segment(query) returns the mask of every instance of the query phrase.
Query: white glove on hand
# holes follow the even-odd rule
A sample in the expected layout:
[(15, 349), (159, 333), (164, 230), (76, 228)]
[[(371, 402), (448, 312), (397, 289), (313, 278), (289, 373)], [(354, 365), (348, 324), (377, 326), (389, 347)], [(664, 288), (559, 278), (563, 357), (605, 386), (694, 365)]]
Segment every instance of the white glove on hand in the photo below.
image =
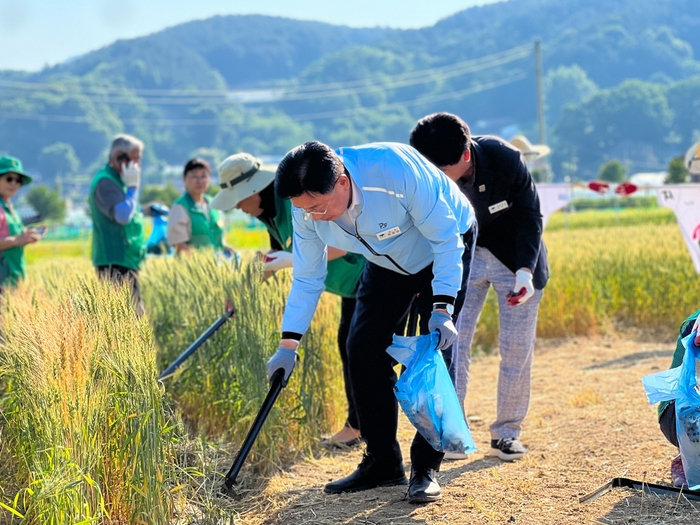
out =
[(517, 305), (522, 304), (534, 295), (533, 276), (531, 272), (523, 269), (518, 269), (515, 274), (515, 280), (512, 295), (513, 293), (512, 305)]
[(266, 364), (268, 380), (271, 380), (274, 373), (279, 369), (283, 369), (284, 371), (283, 383), (286, 384), (296, 364), (298, 356), (297, 351), (287, 348), (279, 347), (277, 351)]
[(429, 330), (432, 334), (433, 331), (438, 331), (440, 335), (440, 339), (438, 345), (438, 350), (444, 350), (450, 347), (456, 338), (458, 334), (450, 315), (444, 312), (438, 311), (433, 311), (429, 321)]
[(122, 170), (121, 175), (121, 179), (126, 186), (130, 188), (134, 187), (138, 188), (140, 183), (140, 175), (141, 169), (139, 164), (131, 160), (128, 165), (123, 163), (121, 166)]
[(264, 271), (275, 271), (287, 268), (291, 268), (293, 265), (293, 257), (292, 253), (281, 251), (277, 251), (265, 255), (263, 259), (264, 263)]

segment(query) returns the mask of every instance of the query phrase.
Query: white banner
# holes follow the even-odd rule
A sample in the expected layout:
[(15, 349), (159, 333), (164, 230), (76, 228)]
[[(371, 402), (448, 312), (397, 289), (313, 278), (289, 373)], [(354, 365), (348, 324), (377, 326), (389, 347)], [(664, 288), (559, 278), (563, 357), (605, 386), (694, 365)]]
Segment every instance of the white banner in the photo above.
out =
[(682, 235), (692, 259), (696, 272), (700, 274), (700, 184), (683, 184), (681, 185), (669, 185), (657, 188), (658, 205), (674, 210)]
[(543, 229), (546, 226), (548, 219), (552, 213), (566, 206), (571, 199), (571, 188), (569, 184), (565, 183), (537, 183), (536, 186), (540, 202), (541, 211), (543, 218)]

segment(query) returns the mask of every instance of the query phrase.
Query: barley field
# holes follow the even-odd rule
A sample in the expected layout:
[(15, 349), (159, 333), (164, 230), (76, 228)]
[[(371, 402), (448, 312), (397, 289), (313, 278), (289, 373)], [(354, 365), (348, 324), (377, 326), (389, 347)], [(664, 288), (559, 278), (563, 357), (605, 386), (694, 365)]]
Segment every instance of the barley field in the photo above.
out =
[[(246, 500), (224, 502), (215, 494), (268, 389), (264, 363), (277, 347), (280, 320), (291, 279), (289, 270), (265, 280), (254, 251), (266, 248), (267, 238), (262, 230), (246, 229), (231, 231), (228, 242), (244, 254), (240, 267), (206, 252), (183, 258), (148, 258), (140, 275), (147, 312), (142, 318), (135, 315), (125, 289), (98, 282), (81, 243), (31, 246), (28, 280), (3, 298), (0, 329), (0, 524), (213, 524), (236, 513)], [(677, 227), (664, 210), (585, 211), (574, 215), (554, 214), (545, 233), (552, 275), (540, 308), (538, 337), (552, 339), (611, 334), (633, 330), (651, 340), (673, 338), (679, 322), (700, 305), (700, 284)], [(321, 435), (337, 430), (344, 418), (344, 395), (335, 339), (339, 312), (337, 298), (325, 294), (300, 351), (300, 363), (262, 431), (241, 476), (243, 496), (264, 478), (301, 458), (314, 458)], [(236, 314), (171, 377), (159, 383), (156, 376), (223, 313), (226, 298), (234, 299)], [(488, 353), (497, 346), (498, 319), (495, 298), (490, 296), (480, 320), (474, 350)]]
[(162, 389), (155, 380), (155, 348), (148, 319), (136, 317), (127, 291), (98, 282), (86, 264), (80, 264), (77, 270), (69, 271), (57, 264), (44, 266), (32, 285), (21, 286), (5, 300), (2, 313), (2, 347), (0, 351), (0, 372), (2, 420), (0, 424), (2, 456), (0, 503), (6, 511), (2, 519), (15, 518), (21, 523), (54, 525), (98, 523), (167, 523), (172, 513), (174, 430), (169, 420)]

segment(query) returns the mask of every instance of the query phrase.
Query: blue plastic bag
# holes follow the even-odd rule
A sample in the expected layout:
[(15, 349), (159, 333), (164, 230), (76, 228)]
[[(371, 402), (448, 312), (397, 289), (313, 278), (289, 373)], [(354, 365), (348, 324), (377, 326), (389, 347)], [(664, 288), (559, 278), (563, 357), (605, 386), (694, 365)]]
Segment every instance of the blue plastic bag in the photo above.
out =
[(158, 214), (153, 216), (153, 228), (149, 237), (146, 243), (146, 250), (148, 254), (155, 255), (165, 255), (173, 253), (173, 247), (168, 246), (167, 239), (167, 218), (163, 215)]
[(392, 345), (387, 349), (387, 353), (406, 368), (394, 387), (396, 397), (404, 412), (413, 425), (435, 450), (468, 454), (477, 450), (466, 422), (441, 352), (436, 349), (440, 337), (435, 332), (429, 335), (414, 337), (394, 336)]
[(642, 380), (650, 403), (654, 403), (675, 399), (677, 433), (682, 461), (688, 485), (691, 490), (700, 489), (700, 388), (696, 374), (696, 360), (700, 358), (700, 348), (695, 346), (693, 340), (697, 334), (693, 333), (683, 339), (682, 343), (686, 349), (683, 362), (679, 367), (644, 377)]

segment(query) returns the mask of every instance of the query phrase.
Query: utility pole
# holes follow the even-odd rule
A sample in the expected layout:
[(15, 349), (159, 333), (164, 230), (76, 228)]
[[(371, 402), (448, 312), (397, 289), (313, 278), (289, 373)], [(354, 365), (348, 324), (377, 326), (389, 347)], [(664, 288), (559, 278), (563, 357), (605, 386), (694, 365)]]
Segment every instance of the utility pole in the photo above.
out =
[(539, 128), (539, 144), (546, 144), (546, 129), (544, 111), (544, 98), (542, 84), (542, 70), (541, 47), (539, 40), (535, 40), (534, 45), (535, 55), (536, 77), (537, 104)]

